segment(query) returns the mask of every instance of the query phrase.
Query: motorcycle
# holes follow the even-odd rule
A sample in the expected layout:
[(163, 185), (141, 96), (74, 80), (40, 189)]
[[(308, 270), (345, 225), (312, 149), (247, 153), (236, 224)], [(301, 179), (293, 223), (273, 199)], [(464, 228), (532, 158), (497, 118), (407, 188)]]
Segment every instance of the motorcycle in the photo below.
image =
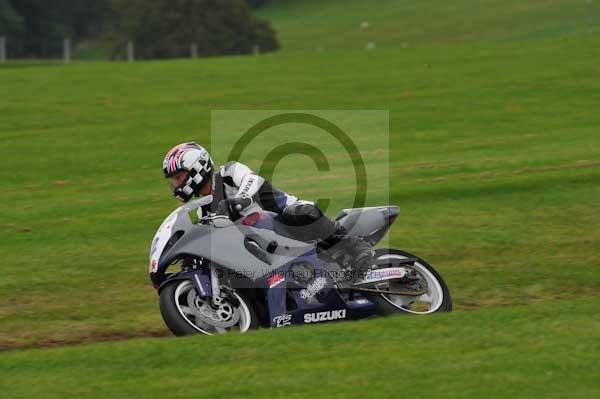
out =
[[(266, 211), (253, 213), (234, 221), (229, 216), (217, 215), (198, 217), (198, 201), (193, 201), (176, 209), (164, 220), (152, 241), (149, 272), (150, 278), (159, 295), (160, 311), (166, 325), (175, 335), (202, 334), (210, 335), (231, 332), (245, 332), (252, 329), (282, 327), (342, 320), (354, 320), (396, 314), (426, 314), (451, 311), (452, 301), (448, 287), (438, 272), (424, 260), (404, 251), (393, 249), (377, 249), (374, 266), (357, 281), (349, 282), (347, 275), (349, 258), (334, 249), (322, 249), (317, 241), (300, 241), (295, 239), (286, 226), (278, 222), (277, 215)], [(343, 209), (335, 219), (349, 231), (374, 245), (380, 241), (399, 214), (398, 206), (381, 206), (377, 207)], [(177, 268), (175, 272), (167, 271), (173, 267)]]

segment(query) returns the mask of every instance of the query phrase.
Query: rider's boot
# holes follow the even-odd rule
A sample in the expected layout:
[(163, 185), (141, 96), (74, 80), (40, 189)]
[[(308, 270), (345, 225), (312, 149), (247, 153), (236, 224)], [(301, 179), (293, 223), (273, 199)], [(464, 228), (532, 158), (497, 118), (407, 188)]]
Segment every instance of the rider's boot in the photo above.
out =
[(344, 227), (336, 223), (336, 229), (333, 235), (324, 241), (331, 247), (336, 246), (336, 249), (340, 249), (349, 255), (352, 259), (351, 278), (349, 279), (352, 282), (360, 281), (373, 264), (375, 254), (372, 245), (358, 237), (348, 233)]
[(358, 237), (353, 235), (348, 235), (341, 240), (340, 243), (353, 259), (352, 266), (352, 282), (361, 281), (364, 277), (374, 263), (374, 252), (373, 248), (370, 244)]

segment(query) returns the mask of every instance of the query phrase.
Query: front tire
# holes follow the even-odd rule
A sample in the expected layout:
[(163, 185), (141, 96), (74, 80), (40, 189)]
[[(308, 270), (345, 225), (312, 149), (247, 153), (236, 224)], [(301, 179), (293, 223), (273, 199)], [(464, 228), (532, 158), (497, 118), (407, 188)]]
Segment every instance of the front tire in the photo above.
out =
[(450, 312), (452, 309), (452, 299), (447, 285), (441, 276), (432, 266), (422, 259), (407, 252), (394, 249), (379, 249), (375, 251), (375, 257), (380, 264), (387, 259), (391, 260), (396, 259), (416, 258), (417, 260), (413, 266), (406, 266), (414, 269), (426, 283), (427, 288), (427, 292), (419, 297), (373, 293), (366, 294), (369, 299), (375, 303), (379, 314), (385, 316), (396, 314), (428, 314), (440, 312)]
[[(209, 323), (205, 319), (198, 316), (202, 311), (206, 312), (208, 303), (198, 296), (191, 280), (178, 280), (164, 286), (160, 293), (160, 309), (164, 322), (174, 335), (179, 336), (198, 334), (212, 335), (233, 332), (243, 333), (249, 330), (258, 328), (258, 318), (253, 304), (244, 293), (238, 290), (233, 294), (239, 303), (238, 307), (226, 302), (213, 313), (218, 323), (226, 323), (228, 314), (232, 318), (237, 316), (237, 321), (233, 325), (225, 327)], [(224, 319), (222, 321), (216, 318)]]

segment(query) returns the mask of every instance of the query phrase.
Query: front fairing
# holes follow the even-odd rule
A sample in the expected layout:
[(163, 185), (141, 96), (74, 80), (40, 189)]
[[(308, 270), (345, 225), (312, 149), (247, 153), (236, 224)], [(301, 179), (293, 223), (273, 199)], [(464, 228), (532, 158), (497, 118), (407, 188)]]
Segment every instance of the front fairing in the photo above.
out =
[[(287, 263), (292, 259), (314, 250), (315, 243), (298, 241), (278, 234), (272, 230), (270, 214), (265, 213), (266, 218), (259, 220), (251, 220), (241, 219), (237, 224), (224, 216), (209, 215), (200, 222), (198, 208), (206, 204), (203, 198), (180, 206), (166, 218), (159, 228), (153, 239), (149, 259), (149, 273), (154, 285), (160, 284), (164, 278), (167, 270), (176, 260), (188, 257), (206, 259), (213, 263), (245, 276), (252, 280), (256, 280)], [(257, 244), (260, 249), (256, 249)]]
[(185, 230), (193, 225), (192, 217), (196, 218), (203, 216), (198, 212), (201, 212), (200, 208), (207, 203), (206, 197), (183, 204), (166, 217), (158, 229), (152, 241), (149, 257), (149, 273), (155, 273), (159, 264), (159, 260), (163, 252), (168, 241), (176, 230), (181, 229)]

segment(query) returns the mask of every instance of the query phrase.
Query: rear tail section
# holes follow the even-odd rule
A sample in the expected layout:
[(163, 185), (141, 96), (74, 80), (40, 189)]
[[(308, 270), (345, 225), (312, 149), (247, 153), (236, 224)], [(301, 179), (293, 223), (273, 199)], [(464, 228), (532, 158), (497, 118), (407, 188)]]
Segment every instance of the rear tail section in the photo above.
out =
[(355, 208), (345, 209), (339, 212), (335, 219), (338, 222), (351, 234), (355, 235), (374, 245), (381, 240), (388, 230), (391, 225), (399, 214), (400, 210), (398, 206), (381, 206), (379, 207)]

